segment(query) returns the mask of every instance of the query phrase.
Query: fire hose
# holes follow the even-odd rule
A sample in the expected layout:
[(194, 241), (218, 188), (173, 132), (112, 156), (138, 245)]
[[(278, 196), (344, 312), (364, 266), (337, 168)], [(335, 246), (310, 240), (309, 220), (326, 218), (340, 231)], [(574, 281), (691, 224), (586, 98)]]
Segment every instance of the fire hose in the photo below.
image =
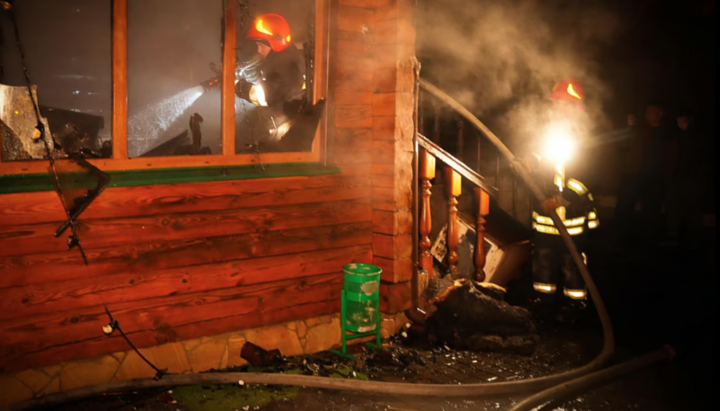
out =
[[(481, 397), (538, 393), (519, 404), (510, 411), (529, 411), (550, 401), (662, 361), (671, 359), (675, 354), (667, 348), (645, 357), (602, 371), (615, 353), (615, 339), (611, 321), (604, 302), (590, 273), (560, 217), (553, 211), (551, 216), (581, 273), (596, 306), (604, 334), (604, 346), (598, 357), (583, 367), (557, 375), (522, 381), (482, 384), (452, 385), (400, 383), (347, 380), (299, 375), (240, 373), (215, 373), (184, 375), (166, 375), (160, 380), (153, 379), (117, 382), (96, 386), (87, 387), (32, 400), (9, 408), (8, 411), (23, 411), (108, 392), (188, 385), (207, 384), (253, 384), (283, 386), (297, 386), (331, 390), (427, 397)], [(436, 97), (444, 102), (469, 121), (491, 141), (513, 166), (514, 171), (521, 177), (539, 200), (546, 200), (543, 191), (523, 165), (492, 131), (487, 128), (481, 121), (456, 101), (436, 87), (423, 80), (419, 80), (421, 86)]]

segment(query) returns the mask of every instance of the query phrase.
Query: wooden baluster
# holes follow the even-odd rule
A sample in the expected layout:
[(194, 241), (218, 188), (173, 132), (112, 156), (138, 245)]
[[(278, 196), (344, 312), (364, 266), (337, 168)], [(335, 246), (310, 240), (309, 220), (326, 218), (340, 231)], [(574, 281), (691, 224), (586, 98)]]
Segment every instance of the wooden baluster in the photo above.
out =
[(465, 159), (464, 153), (465, 149), (465, 122), (461, 117), (457, 121), (458, 130), (457, 153), (457, 158), (464, 163)]
[(444, 184), (446, 185), (449, 205), (447, 240), (447, 261), (450, 272), (454, 276), (457, 272), (457, 265), (459, 261), (459, 255), (456, 253), (459, 245), (458, 213), (457, 207), (459, 203), (457, 199), (461, 194), (462, 190), (462, 182), (460, 174), (450, 167), (445, 167), (445, 179)]
[(433, 258), (430, 252), (432, 244), (431, 240), (429, 236), (432, 229), (431, 194), (432, 185), (431, 180), (435, 178), (436, 168), (436, 160), (434, 156), (423, 149), (420, 150), (420, 176), (422, 187), (422, 204), (420, 222), (420, 232), (421, 236), (420, 249), (420, 265), (428, 274), (428, 278), (433, 278)]
[(486, 255), (487, 251), (485, 241), (485, 236), (487, 220), (486, 219), (490, 212), (490, 196), (487, 192), (480, 188), (475, 188), (475, 192), (478, 200), (479, 205), (477, 219), (477, 240), (475, 260), (476, 270), (476, 281), (483, 282), (486, 280), (485, 270), (486, 262)]

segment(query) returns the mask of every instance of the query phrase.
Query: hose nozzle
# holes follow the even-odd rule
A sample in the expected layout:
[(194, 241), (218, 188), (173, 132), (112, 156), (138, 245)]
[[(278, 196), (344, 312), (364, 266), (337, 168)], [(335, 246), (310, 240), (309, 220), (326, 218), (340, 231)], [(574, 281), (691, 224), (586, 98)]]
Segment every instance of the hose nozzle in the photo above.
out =
[(219, 87), (221, 83), (221, 76), (217, 76), (212, 78), (201, 83), (199, 84), (203, 87), (204, 91), (208, 91), (215, 88)]

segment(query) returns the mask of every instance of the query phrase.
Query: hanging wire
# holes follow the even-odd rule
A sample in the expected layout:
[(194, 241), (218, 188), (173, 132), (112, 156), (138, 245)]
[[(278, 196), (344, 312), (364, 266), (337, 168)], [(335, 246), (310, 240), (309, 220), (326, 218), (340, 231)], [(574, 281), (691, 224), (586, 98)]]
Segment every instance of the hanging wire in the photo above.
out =
[(110, 336), (116, 329), (126, 341), (141, 359), (145, 362), (152, 368), (156, 371), (155, 379), (158, 380), (162, 379), (163, 376), (167, 374), (167, 369), (161, 370), (159, 369), (142, 354), (136, 347), (129, 338), (124, 332), (120, 326), (119, 322), (113, 317), (110, 311), (106, 305), (105, 309), (108, 316), (109, 316), (110, 322), (103, 330), (105, 334)]
[(38, 104), (33, 93), (32, 83), (27, 66), (24, 49), (21, 40), (14, 7), (10, 4), (9, 10), (14, 29), (14, 34), (20, 56), (22, 67), (28, 90), (35, 114), (37, 122), (36, 129), (46, 149), (48, 159), (49, 159), (52, 177), (55, 181), (59, 196), (68, 216), (71, 229), (73, 234), (68, 239), (68, 246), (70, 249), (77, 246), (81, 253), (85, 265), (88, 265), (88, 260), (77, 233), (74, 221), (64, 197), (58, 174), (52, 152), (47, 141), (47, 130), (42, 122)]

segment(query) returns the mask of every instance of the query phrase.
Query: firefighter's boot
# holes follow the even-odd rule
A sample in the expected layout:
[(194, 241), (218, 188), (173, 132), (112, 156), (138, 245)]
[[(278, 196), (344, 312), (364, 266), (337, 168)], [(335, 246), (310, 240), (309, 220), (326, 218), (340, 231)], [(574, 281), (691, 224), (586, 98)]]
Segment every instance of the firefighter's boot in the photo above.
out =
[(569, 301), (563, 304), (558, 311), (555, 316), (556, 321), (561, 324), (573, 325), (580, 321), (586, 309), (587, 305), (585, 301), (576, 301), (572, 300), (574, 301)]
[(529, 310), (540, 324), (551, 326), (554, 326), (556, 321), (555, 315), (557, 310), (557, 304), (552, 298), (548, 298), (544, 296), (541, 296), (534, 299), (531, 303)]

